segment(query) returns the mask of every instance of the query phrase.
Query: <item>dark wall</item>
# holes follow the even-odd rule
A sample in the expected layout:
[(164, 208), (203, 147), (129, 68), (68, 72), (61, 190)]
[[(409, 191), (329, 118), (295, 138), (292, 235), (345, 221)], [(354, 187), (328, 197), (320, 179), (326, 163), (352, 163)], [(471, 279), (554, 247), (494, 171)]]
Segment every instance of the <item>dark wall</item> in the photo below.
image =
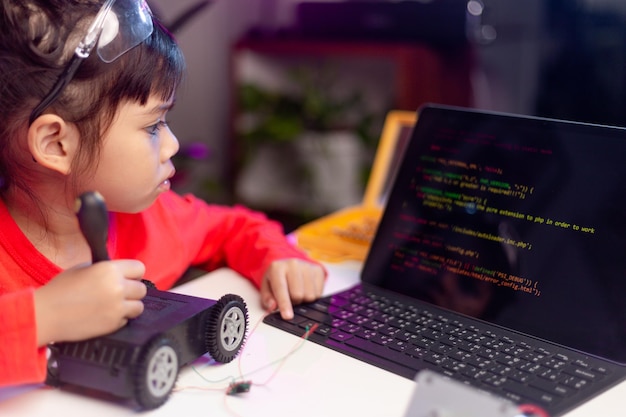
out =
[(536, 115), (612, 125), (626, 125), (626, 18), (616, 10), (605, 9), (599, 10), (586, 6), (584, 2), (572, 0), (546, 0), (546, 32), (551, 43), (551, 53), (546, 56), (539, 69), (539, 78), (535, 109)]

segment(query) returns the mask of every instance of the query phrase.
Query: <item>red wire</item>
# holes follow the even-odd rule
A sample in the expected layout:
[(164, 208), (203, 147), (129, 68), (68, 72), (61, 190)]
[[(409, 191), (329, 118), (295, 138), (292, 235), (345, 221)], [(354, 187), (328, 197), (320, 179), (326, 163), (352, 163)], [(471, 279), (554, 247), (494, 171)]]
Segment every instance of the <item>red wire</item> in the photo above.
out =
[(285, 363), (288, 357), (296, 350), (308, 339), (309, 335), (317, 329), (319, 325), (315, 323), (301, 336), (300, 340), (288, 353), (282, 360), (278, 365), (274, 371), (264, 382), (260, 383), (254, 383), (255, 386), (261, 386), (269, 384), (273, 378), (277, 375), (279, 371)]

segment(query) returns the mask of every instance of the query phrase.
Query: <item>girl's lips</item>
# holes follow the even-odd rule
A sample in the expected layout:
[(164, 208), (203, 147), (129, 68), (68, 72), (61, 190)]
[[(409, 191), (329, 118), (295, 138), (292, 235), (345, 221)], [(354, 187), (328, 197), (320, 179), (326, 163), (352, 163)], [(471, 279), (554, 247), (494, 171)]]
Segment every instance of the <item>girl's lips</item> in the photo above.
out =
[(174, 170), (172, 170), (165, 180), (160, 184), (159, 188), (163, 189), (164, 188), (168, 190), (171, 188), (171, 183), (170, 179), (175, 175), (176, 171)]
[(171, 183), (169, 179), (166, 179), (159, 185), (159, 189), (162, 191), (166, 191), (170, 190), (171, 186)]

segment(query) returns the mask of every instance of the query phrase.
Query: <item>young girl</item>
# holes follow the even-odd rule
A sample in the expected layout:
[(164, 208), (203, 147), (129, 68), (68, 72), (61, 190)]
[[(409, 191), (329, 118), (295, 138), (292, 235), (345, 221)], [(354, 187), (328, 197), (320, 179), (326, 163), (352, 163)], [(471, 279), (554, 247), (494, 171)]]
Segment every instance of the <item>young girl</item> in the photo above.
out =
[[(225, 264), (250, 279), (260, 290), (262, 303), (266, 309), (279, 309), (284, 318), (292, 318), (292, 303), (313, 300), (321, 295), (325, 270), (287, 242), (279, 225), (246, 208), (209, 205), (191, 196), (179, 196), (170, 190), (170, 179), (175, 172), (171, 159), (180, 146), (165, 121), (183, 72), (183, 57), (173, 38), (154, 20), (144, 0), (0, 0), (0, 342), (0, 385), (42, 382), (46, 373), (45, 347), (49, 342), (81, 340), (112, 332), (143, 311), (142, 297), (147, 293), (141, 278), (149, 279), (160, 289), (169, 289), (190, 265), (212, 270)], [(91, 251), (79, 228), (74, 209), (76, 197), (89, 189), (101, 193), (111, 214), (107, 246), (111, 260), (91, 264)]]

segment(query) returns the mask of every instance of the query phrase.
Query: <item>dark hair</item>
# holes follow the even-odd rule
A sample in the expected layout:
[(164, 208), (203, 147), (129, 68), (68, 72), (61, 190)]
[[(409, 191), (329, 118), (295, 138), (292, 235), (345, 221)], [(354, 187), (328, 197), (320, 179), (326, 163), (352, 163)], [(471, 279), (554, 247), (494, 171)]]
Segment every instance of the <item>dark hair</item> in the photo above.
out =
[[(0, 0), (0, 195), (13, 185), (28, 193), (27, 178), (29, 169), (24, 158), (19, 157), (20, 143), (14, 139), (27, 131), (30, 112), (52, 88), (102, 4), (103, 0)], [(154, 31), (145, 41), (109, 64), (102, 62), (95, 52), (81, 64), (71, 82), (63, 91), (61, 95), (46, 111), (55, 113), (77, 126), (81, 136), (79, 148), (72, 169), (74, 179), (92, 169), (99, 152), (102, 138), (121, 103), (130, 100), (144, 105), (152, 94), (166, 100), (173, 95), (182, 78), (185, 65), (182, 53), (173, 36), (154, 18)]]

